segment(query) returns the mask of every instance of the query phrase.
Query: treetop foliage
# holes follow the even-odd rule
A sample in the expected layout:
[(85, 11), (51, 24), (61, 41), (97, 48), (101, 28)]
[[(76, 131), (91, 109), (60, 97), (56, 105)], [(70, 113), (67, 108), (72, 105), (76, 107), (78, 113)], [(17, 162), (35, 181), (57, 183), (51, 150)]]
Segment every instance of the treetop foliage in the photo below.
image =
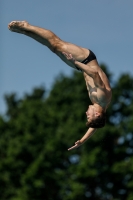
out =
[(74, 72), (71, 77), (60, 75), (56, 80), (49, 94), (46, 96), (46, 89), (42, 87), (34, 88), (31, 94), (26, 94), (23, 98), (19, 99), (15, 93), (5, 95), (5, 99), (7, 106), (6, 116), (0, 116), (0, 155), (1, 159), (0, 166), (0, 199), (3, 200), (7, 199), (12, 200), (44, 200), (84, 200), (89, 198), (91, 200), (118, 200), (131, 200), (133, 196), (133, 181), (132, 177), (133, 171), (133, 83), (133, 77), (129, 74), (122, 74), (115, 83), (112, 79), (112, 75), (103, 63), (101, 66), (109, 78), (112, 86), (113, 96), (111, 104), (107, 112), (107, 123), (105, 127), (97, 131), (87, 142), (77, 149), (70, 151), (66, 150), (84, 135), (87, 129), (85, 111), (90, 103), (82, 73)]

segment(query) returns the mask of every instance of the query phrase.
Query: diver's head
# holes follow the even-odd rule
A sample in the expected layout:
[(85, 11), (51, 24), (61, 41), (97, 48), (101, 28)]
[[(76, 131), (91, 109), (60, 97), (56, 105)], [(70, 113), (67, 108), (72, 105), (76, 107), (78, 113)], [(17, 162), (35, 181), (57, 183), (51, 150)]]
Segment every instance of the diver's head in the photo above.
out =
[(100, 128), (104, 127), (106, 120), (106, 116), (105, 112), (103, 108), (97, 104), (98, 105), (91, 105), (89, 106), (87, 111), (86, 112), (87, 120), (86, 125), (89, 127), (96, 128)]

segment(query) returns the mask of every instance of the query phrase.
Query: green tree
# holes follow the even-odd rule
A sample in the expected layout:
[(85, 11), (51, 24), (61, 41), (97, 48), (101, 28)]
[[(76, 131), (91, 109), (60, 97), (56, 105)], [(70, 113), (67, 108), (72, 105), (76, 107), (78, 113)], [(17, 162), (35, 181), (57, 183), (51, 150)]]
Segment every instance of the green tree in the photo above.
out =
[(133, 196), (132, 190), (133, 186), (132, 173), (133, 175), (133, 114), (133, 77), (128, 74), (121, 75), (116, 82), (112, 81), (112, 76), (104, 65), (101, 66), (109, 77), (113, 90), (113, 99), (107, 113), (107, 123), (105, 128), (99, 129), (84, 145), (77, 149), (70, 151), (66, 151), (77, 140), (81, 138), (87, 129), (85, 126), (86, 119), (85, 112), (90, 103), (83, 78), (81, 73), (74, 72), (71, 77), (67, 77), (60, 75), (56, 80), (48, 96), (46, 94), (45, 88), (35, 88), (31, 94), (26, 94), (22, 99), (18, 99), (16, 94), (6, 95), (7, 109), (6, 116), (0, 116), (0, 154), (1, 158), (0, 167), (0, 199), (3, 200), (7, 199), (12, 200), (43, 200), (83, 200), (87, 199), (94, 200), (108, 199), (115, 200), (131, 200)]

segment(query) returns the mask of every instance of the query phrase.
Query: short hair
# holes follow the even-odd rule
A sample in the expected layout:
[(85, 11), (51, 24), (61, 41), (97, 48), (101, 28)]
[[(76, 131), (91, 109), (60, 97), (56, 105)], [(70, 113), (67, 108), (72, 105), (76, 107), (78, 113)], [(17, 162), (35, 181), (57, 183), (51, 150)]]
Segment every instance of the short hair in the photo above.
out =
[(86, 122), (86, 124), (88, 127), (95, 128), (101, 128), (105, 126), (106, 120), (106, 113), (103, 113), (95, 119), (90, 122)]

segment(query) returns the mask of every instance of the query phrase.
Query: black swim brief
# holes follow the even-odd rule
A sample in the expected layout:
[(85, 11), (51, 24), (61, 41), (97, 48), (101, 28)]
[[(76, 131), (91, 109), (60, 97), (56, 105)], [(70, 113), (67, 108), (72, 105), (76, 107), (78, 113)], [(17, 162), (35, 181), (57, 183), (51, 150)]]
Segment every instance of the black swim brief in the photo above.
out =
[[(92, 61), (93, 60), (97, 59), (96, 58), (95, 54), (90, 50), (89, 49), (90, 53), (89, 56), (84, 60), (80, 63), (86, 64)], [(76, 67), (77, 70), (82, 71), (80, 68)]]

